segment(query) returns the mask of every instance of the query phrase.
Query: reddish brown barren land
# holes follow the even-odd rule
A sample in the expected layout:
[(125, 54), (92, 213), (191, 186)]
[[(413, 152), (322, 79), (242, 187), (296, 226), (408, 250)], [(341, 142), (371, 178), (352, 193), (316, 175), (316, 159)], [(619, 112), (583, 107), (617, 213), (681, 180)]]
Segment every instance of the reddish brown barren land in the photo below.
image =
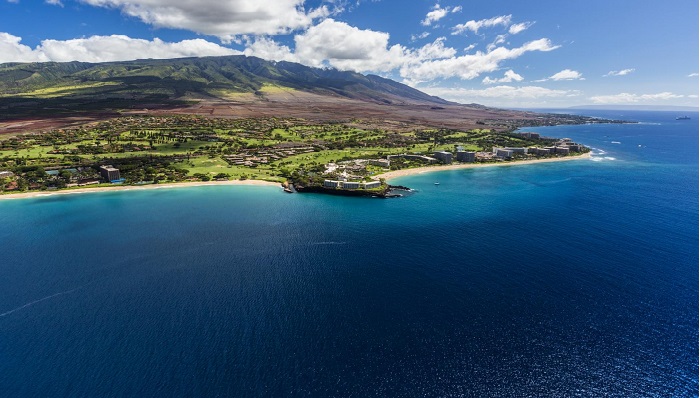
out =
[(439, 128), (462, 129), (485, 128), (504, 130), (527, 121), (542, 120), (541, 114), (488, 108), (477, 105), (442, 105), (400, 102), (389, 104), (345, 98), (338, 96), (321, 95), (302, 91), (282, 91), (277, 93), (267, 93), (263, 95), (245, 94), (235, 94), (227, 98), (207, 97), (187, 98), (188, 105), (172, 107), (154, 104), (135, 106), (131, 109), (109, 110), (98, 112), (76, 112), (70, 116), (66, 116), (66, 112), (57, 112), (56, 116), (42, 116), (0, 120), (0, 134), (14, 134), (43, 131), (76, 126), (109, 119), (122, 115), (141, 114), (159, 115), (172, 114), (193, 114), (212, 117), (231, 118), (272, 117), (295, 117), (317, 122), (341, 121), (365, 128), (377, 128), (399, 131), (426, 128)]

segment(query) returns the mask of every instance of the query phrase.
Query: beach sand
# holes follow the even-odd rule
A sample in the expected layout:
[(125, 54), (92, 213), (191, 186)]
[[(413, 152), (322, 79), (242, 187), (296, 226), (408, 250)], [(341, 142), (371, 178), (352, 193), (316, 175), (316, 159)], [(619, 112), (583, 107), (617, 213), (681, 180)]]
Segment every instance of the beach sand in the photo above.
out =
[(50, 191), (37, 191), (6, 194), (0, 195), (0, 200), (6, 200), (51, 196), (58, 195), (66, 195), (88, 193), (116, 191), (134, 191), (143, 190), (164, 189), (218, 185), (241, 185), (264, 186), (272, 186), (281, 187), (281, 183), (258, 180), (232, 180), (230, 181), (187, 182), (160, 184), (153, 184), (136, 186), (132, 185), (120, 185), (109, 187), (87, 187), (81, 188)]
[[(7, 200), (62, 195), (115, 191), (129, 191), (191, 187), (217, 185), (239, 185), (262, 186), (272, 186), (281, 187), (281, 183), (258, 180), (233, 180), (229, 181), (187, 182), (162, 184), (153, 184), (137, 186), (131, 185), (120, 185), (108, 187), (90, 187), (49, 191), (38, 191), (4, 194), (0, 195), (0, 200)], [(395, 178), (419, 174), (449, 170), (489, 167), (494, 167), (524, 165), (528, 164), (556, 162), (586, 159), (591, 157), (590, 152), (576, 156), (570, 156), (559, 158), (552, 158), (536, 160), (527, 160), (479, 164), (458, 164), (439, 166), (431, 166), (407, 169), (392, 171), (373, 176), (390, 180)]]
[(465, 169), (489, 167), (495, 167), (510, 166), (556, 162), (576, 160), (589, 159), (591, 155), (590, 152), (575, 156), (569, 156), (558, 158), (553, 158), (530, 160), (523, 160), (503, 162), (493, 163), (483, 163), (477, 164), (473, 163), (461, 164), (456, 164), (440, 166), (430, 166), (392, 171), (376, 175), (373, 177), (386, 179), (387, 181), (395, 178), (426, 173), (449, 170)]

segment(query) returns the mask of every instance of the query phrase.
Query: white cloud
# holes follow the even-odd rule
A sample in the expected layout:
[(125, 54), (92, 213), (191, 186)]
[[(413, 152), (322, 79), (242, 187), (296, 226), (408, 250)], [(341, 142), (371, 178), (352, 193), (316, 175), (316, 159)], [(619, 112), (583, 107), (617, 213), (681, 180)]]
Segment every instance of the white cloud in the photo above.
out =
[(484, 84), (508, 83), (514, 82), (518, 82), (524, 80), (524, 78), (512, 70), (509, 70), (504, 73), (504, 77), (499, 79), (492, 79), (488, 77), (485, 77), (482, 82)]
[(568, 69), (565, 69), (551, 76), (544, 80), (552, 80), (556, 81), (569, 80), (586, 80), (582, 76), (580, 72)]
[(0, 63), (9, 62), (45, 62), (50, 60), (46, 55), (38, 51), (33, 50), (31, 47), (21, 44), (21, 37), (14, 36), (8, 33), (0, 33)]
[(513, 35), (520, 33), (525, 30), (526, 30), (531, 26), (534, 24), (531, 22), (525, 22), (523, 23), (519, 23), (511, 25), (509, 29), (509, 33)]
[(692, 73), (687, 76), (688, 77), (697, 77), (700, 75), (697, 73)]
[(0, 33), (0, 62), (44, 62), (48, 61), (65, 62), (69, 61), (100, 62), (132, 60), (142, 58), (149, 58), (164, 59), (186, 57), (232, 55), (241, 53), (239, 52), (202, 39), (185, 40), (178, 42), (165, 42), (157, 38), (152, 40), (134, 39), (123, 35), (99, 36), (61, 41), (57, 40), (45, 40), (34, 49), (21, 44), (21, 38), (5, 33)]
[(299, 62), (298, 56), (294, 55), (288, 46), (282, 45), (267, 37), (259, 37), (252, 41), (248, 41), (246, 44), (246, 48), (243, 53), (247, 56), (253, 56), (268, 60), (279, 61)]
[(414, 42), (421, 39), (427, 38), (430, 34), (429, 32), (422, 32), (421, 34), (417, 35), (411, 35), (411, 42)]
[(476, 34), (480, 29), (498, 26), (500, 25), (505, 26), (509, 25), (511, 20), (512, 15), (504, 15), (488, 19), (484, 19), (477, 21), (475, 20), (471, 20), (463, 24), (458, 24), (452, 28), (452, 35), (460, 34), (468, 30)]
[(684, 96), (671, 93), (672, 92), (661, 92), (663, 93), (651, 94), (643, 94), (623, 93), (612, 95), (606, 95), (590, 97), (590, 100), (597, 104), (625, 104), (645, 102), (652, 102), (665, 101), (673, 99), (684, 98)]
[(494, 41), (487, 46), (487, 51), (491, 51), (496, 48), (501, 44), (505, 43), (508, 36), (509, 35), (506, 34), (502, 35), (498, 35), (494, 40)]
[(145, 23), (156, 27), (184, 29), (203, 34), (214, 35), (225, 41), (233, 40), (236, 35), (247, 34), (283, 34), (310, 26), (314, 19), (328, 16), (331, 12), (324, 6), (307, 12), (304, 8), (304, 0), (202, 0), (198, 1), (184, 0), (79, 0), (83, 3), (98, 7), (119, 9), (125, 14), (139, 19)]
[(603, 77), (616, 76), (624, 76), (629, 74), (635, 71), (634, 67), (629, 69), (625, 69), (617, 71), (611, 71), (604, 75), (603, 76)]
[(397, 44), (389, 47), (389, 33), (368, 30), (362, 30), (344, 23), (329, 18), (310, 28), (305, 32), (295, 36), (296, 49), (295, 53), (302, 63), (313, 66), (320, 67), (326, 64), (343, 70), (387, 72), (400, 66), (405, 54), (405, 48)]
[(536, 86), (529, 86), (517, 87), (505, 85), (501, 85), (482, 89), (432, 87), (422, 88), (420, 89), (431, 95), (435, 95), (445, 99), (461, 103), (479, 103), (497, 106), (524, 106), (541, 105), (546, 104), (553, 100), (556, 101), (566, 100), (570, 98), (579, 96), (581, 92), (569, 90), (554, 90)]
[(64, 7), (63, 2), (62, 4), (61, 0), (45, 0), (46, 3), (52, 5), (58, 5), (56, 6)]
[(425, 19), (422, 20), (421, 23), (423, 26), (430, 26), (434, 23), (445, 17), (449, 13), (456, 13), (462, 11), (462, 6), (458, 6), (453, 8), (448, 6), (442, 9), (439, 3), (438, 3), (433, 6), (433, 10), (427, 13)]
[(440, 8), (440, 4), (436, 4), (433, 9), (433, 10), (427, 13), (425, 19), (420, 22), (424, 26), (429, 26), (446, 16), (450, 11), (446, 8)]
[(405, 79), (410, 80), (414, 83), (442, 78), (458, 77), (465, 80), (473, 79), (484, 73), (492, 72), (498, 69), (503, 61), (517, 58), (528, 52), (539, 51), (546, 52), (559, 48), (545, 38), (529, 42), (520, 47), (510, 49), (503, 47), (499, 47), (485, 53), (480, 51), (473, 54), (466, 54), (462, 56), (436, 60), (421, 60), (421, 62), (413, 62), (403, 65), (400, 70), (401, 76)]

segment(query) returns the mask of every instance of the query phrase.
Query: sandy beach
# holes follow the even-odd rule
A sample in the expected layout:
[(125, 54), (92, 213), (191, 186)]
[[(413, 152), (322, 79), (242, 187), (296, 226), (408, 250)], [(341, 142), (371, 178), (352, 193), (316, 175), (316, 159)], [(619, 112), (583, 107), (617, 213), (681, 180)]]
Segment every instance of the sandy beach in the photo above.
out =
[(390, 180), (395, 178), (426, 173), (449, 170), (491, 167), (497, 167), (523, 165), (538, 163), (545, 163), (589, 159), (591, 156), (590, 152), (579, 155), (557, 158), (553, 158), (530, 160), (523, 160), (503, 162), (493, 163), (486, 163), (476, 164), (472, 163), (464, 164), (456, 164), (440, 166), (430, 166), (392, 171), (373, 176), (375, 177)]
[(0, 195), (0, 200), (5, 200), (52, 196), (102, 192), (117, 191), (135, 191), (142, 190), (165, 189), (192, 187), (200, 186), (223, 185), (241, 185), (264, 186), (272, 186), (281, 187), (280, 183), (258, 180), (233, 180), (229, 181), (188, 182), (160, 184), (153, 184), (136, 186), (132, 185), (119, 185), (111, 187), (85, 187), (73, 189), (68, 189), (52, 191), (37, 191), (18, 193)]
[[(4, 194), (0, 195), (0, 200), (7, 200), (62, 195), (66, 195), (115, 191), (130, 191), (179, 188), (189, 187), (219, 185), (277, 186), (281, 188), (281, 183), (258, 180), (233, 180), (229, 181), (188, 182), (159, 184), (153, 184), (137, 186), (131, 185), (119, 185), (107, 187), (87, 187), (50, 191), (38, 191)], [(429, 166), (387, 172), (374, 176), (388, 180), (400, 177), (440, 171), (462, 169), (511, 166), (577, 160), (590, 158), (590, 152), (581, 155), (535, 160), (526, 160), (494, 163), (476, 164), (457, 164), (441, 166)]]

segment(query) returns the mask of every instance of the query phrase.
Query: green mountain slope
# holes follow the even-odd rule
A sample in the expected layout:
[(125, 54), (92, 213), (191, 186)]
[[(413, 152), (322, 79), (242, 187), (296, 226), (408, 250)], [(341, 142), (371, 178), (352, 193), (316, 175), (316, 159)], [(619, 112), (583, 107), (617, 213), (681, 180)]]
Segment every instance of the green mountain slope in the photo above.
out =
[(80, 62), (56, 63), (0, 64), (0, 98), (64, 98), (70, 100), (103, 100), (107, 98), (134, 100), (143, 99), (163, 101), (185, 99), (193, 94), (197, 95), (218, 96), (221, 92), (258, 94), (266, 86), (275, 86), (319, 94), (387, 104), (417, 103), (424, 104), (448, 104), (448, 102), (397, 82), (377, 76), (327, 69), (320, 69), (289, 62), (272, 62), (253, 57), (239, 56), (190, 58), (166, 60), (142, 60), (93, 64)]

